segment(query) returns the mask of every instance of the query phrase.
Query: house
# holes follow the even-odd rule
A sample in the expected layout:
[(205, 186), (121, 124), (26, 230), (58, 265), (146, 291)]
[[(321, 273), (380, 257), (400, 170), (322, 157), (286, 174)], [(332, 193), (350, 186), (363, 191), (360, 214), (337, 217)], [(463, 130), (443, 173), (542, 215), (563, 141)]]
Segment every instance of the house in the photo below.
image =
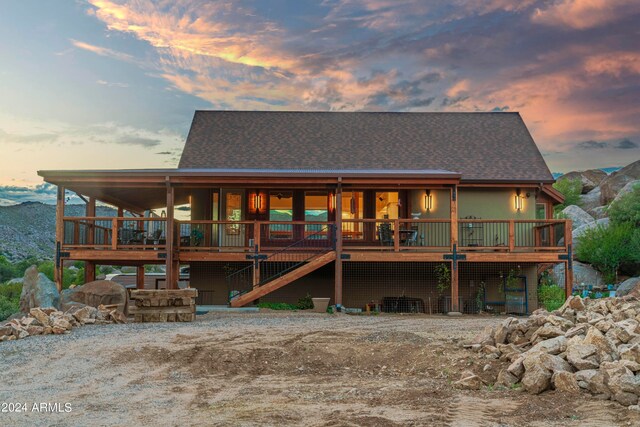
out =
[[(424, 113), (196, 111), (178, 169), (39, 171), (45, 181), (58, 186), (56, 246), (57, 280), (60, 286), (63, 260), (85, 260), (87, 280), (93, 280), (97, 264), (138, 266), (138, 286), (144, 287), (144, 264), (166, 264), (167, 288), (177, 288), (180, 266), (189, 266), (190, 286), (198, 289), (200, 304), (250, 305), (259, 301), (295, 302), (304, 296), (331, 297), (331, 303), (353, 308), (427, 312), (460, 311), (472, 314), (482, 307), (494, 311), (527, 312), (537, 308), (538, 266), (564, 264), (567, 293), (572, 279), (570, 221), (552, 219), (553, 206), (563, 199), (551, 186), (554, 180), (519, 113)], [(64, 191), (75, 192), (88, 201), (85, 217), (64, 216)], [(95, 217), (96, 200), (119, 208), (117, 218)]]

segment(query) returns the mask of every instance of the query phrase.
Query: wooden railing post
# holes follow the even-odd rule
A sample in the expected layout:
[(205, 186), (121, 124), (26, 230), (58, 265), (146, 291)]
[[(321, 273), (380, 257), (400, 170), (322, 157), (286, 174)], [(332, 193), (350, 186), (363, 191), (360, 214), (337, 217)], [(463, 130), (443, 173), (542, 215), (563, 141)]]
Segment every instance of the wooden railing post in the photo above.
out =
[(394, 230), (393, 234), (394, 238), (394, 250), (395, 252), (399, 252), (400, 240), (400, 234), (399, 219), (395, 219), (394, 222)]
[(515, 220), (511, 219), (512, 220), (509, 220), (508, 228), (508, 232), (509, 252), (513, 252), (515, 248)]
[[(565, 264), (565, 294), (567, 298), (571, 295), (572, 291), (573, 279), (573, 260), (568, 258)], [(573, 257), (572, 226), (572, 220), (565, 220), (565, 251), (568, 257)]]
[[(253, 223), (254, 249), (253, 247), (256, 257), (260, 249), (261, 231), (261, 223), (257, 221)], [(260, 263), (258, 258), (254, 259), (253, 280), (253, 288), (257, 288), (261, 280), (260, 269)]]
[[(451, 229), (451, 250), (454, 251), (454, 257), (457, 252), (458, 240), (458, 205), (457, 200), (458, 196), (457, 191), (457, 186), (454, 185), (451, 190), (450, 207)], [(458, 301), (459, 294), (458, 273), (458, 264), (456, 260), (451, 262), (451, 312), (459, 312)]]
[(118, 223), (119, 219), (116, 217), (117, 218), (112, 218), (112, 236), (111, 241), (112, 249), (115, 250), (117, 249), (118, 235)]
[[(64, 211), (65, 199), (64, 201), (65, 190), (63, 186), (58, 186), (57, 192), (56, 213), (56, 250), (60, 252), (64, 243)], [(62, 290), (62, 283), (63, 279), (62, 275), (63, 269), (62, 261), (59, 256), (59, 253), (56, 253), (56, 266), (54, 273), (56, 285), (59, 292)]]
[(336, 239), (335, 244), (336, 257), (335, 262), (335, 279), (334, 294), (335, 304), (339, 304), (342, 305), (343, 301), (343, 276), (342, 253), (343, 248), (342, 225), (342, 185), (338, 184), (335, 195), (335, 224), (334, 228), (335, 238)]
[(174, 251), (176, 247), (175, 242), (176, 238), (175, 235), (174, 208), (174, 189), (169, 182), (167, 176), (166, 189), (166, 239), (166, 260), (165, 265), (166, 287), (168, 289), (177, 289), (177, 275), (176, 277), (174, 258)]

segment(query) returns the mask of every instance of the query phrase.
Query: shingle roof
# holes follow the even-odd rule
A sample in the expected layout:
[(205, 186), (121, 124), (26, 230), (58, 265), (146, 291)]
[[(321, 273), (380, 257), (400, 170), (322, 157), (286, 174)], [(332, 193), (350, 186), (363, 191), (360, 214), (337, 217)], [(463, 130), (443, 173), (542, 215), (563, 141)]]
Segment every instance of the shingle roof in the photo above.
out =
[(552, 182), (553, 178), (519, 113), (398, 113), (376, 112), (262, 112), (240, 111), (196, 111), (178, 168), (298, 169), (329, 170), (344, 169), (441, 170), (461, 172), (463, 181), (519, 181)]

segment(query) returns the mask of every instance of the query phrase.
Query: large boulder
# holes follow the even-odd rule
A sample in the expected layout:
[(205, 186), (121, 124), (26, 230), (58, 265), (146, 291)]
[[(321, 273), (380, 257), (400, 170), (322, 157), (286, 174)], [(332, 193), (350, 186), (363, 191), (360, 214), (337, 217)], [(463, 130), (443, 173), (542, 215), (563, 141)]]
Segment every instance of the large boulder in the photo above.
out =
[(601, 204), (605, 204), (613, 201), (620, 191), (629, 183), (636, 180), (640, 180), (640, 160), (638, 160), (615, 172), (601, 182)]
[[(577, 261), (573, 261), (573, 282), (572, 286), (585, 284), (586, 285), (591, 285), (596, 289), (603, 289), (605, 285), (601, 273), (596, 270), (588, 264), (582, 263)], [(563, 288), (565, 280), (564, 264), (557, 264), (553, 269), (553, 276), (556, 282)]]
[(594, 217), (589, 214), (581, 208), (575, 205), (570, 205), (562, 210), (562, 214), (572, 221), (573, 223), (572, 225), (574, 229), (584, 226), (595, 221)]
[(30, 266), (25, 272), (20, 300), (20, 309), (22, 313), (29, 313), (30, 309), (37, 307), (51, 307), (58, 308), (60, 303), (60, 296), (55, 283), (48, 279), (43, 273), (39, 273), (36, 266)]
[(634, 180), (629, 182), (618, 192), (618, 193), (612, 202), (612, 204), (614, 204), (627, 194), (633, 191), (635, 187), (640, 187), (640, 180)]
[(635, 297), (640, 297), (640, 277), (633, 277), (626, 280), (619, 285), (616, 291), (616, 296), (620, 297), (628, 295)]
[(601, 190), (599, 186), (587, 193), (579, 196), (579, 203), (580, 207), (590, 214), (595, 217), (594, 213), (595, 209), (604, 206), (601, 202)]
[(102, 304), (105, 305), (116, 305), (117, 311), (127, 314), (128, 297), (126, 289), (119, 283), (107, 280), (97, 280), (71, 289), (67, 289), (62, 292), (61, 303), (61, 307), (63, 311), (76, 307), (81, 304), (93, 307), (97, 307)]
[(606, 172), (598, 169), (582, 171), (575, 171), (569, 172), (561, 176), (557, 181), (564, 180), (576, 180), (580, 181), (581, 185), (581, 193), (585, 194), (589, 192), (599, 185), (607, 176)]

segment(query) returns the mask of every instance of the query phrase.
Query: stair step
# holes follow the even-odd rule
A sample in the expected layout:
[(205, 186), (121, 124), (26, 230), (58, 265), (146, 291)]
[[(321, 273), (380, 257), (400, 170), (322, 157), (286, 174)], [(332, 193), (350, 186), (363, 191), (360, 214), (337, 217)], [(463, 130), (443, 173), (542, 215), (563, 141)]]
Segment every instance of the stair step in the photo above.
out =
[(265, 284), (235, 298), (230, 301), (230, 307), (241, 307), (274, 291), (302, 277), (335, 260), (336, 256), (335, 251), (331, 251), (312, 258), (306, 263), (295, 269)]

